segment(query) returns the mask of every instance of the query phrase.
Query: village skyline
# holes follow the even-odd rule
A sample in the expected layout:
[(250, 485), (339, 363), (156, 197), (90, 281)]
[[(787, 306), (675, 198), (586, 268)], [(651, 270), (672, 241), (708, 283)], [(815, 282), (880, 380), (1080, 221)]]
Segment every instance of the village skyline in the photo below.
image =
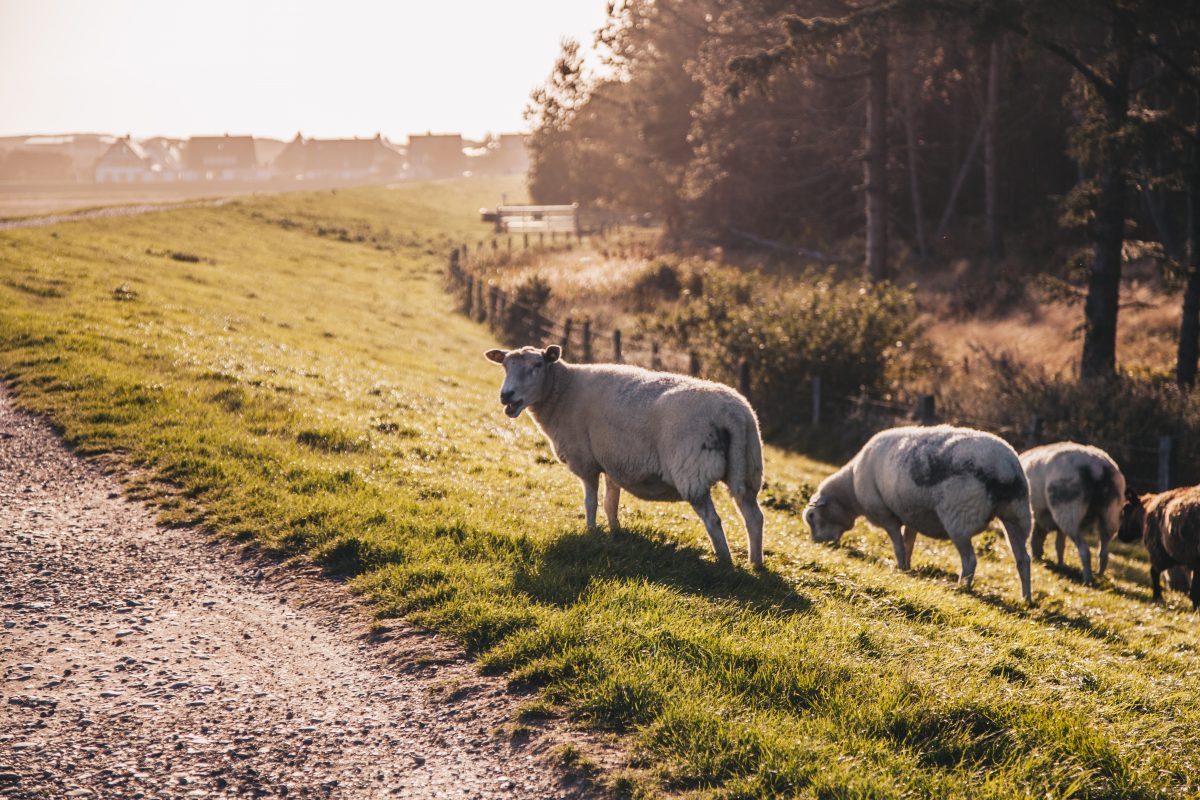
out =
[(228, 133), (289, 141), (299, 130), (306, 137), (327, 139), (383, 136), (398, 141), (411, 132), (460, 132), (475, 140), (489, 133), (525, 131), (524, 112), (532, 89), (544, 81), (562, 37), (577, 38), (587, 47), (606, 13), (603, 0), (579, 3), (527, 0), (498, 4), (472, 0), (440, 5), (376, 4), (362, 1), (240, 4), (227, 0), (200, 3), (189, 0), (153, 8), (136, 0), (112, 0), (96, 3), (0, 1), (0, 137), (96, 133), (140, 139)]

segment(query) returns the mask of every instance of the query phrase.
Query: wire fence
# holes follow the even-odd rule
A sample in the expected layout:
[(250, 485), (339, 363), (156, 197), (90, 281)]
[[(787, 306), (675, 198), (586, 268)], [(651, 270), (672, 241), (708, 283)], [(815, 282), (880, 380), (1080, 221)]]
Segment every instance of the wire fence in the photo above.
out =
[[(553, 319), (541, 307), (518, 300), (515, 294), (471, 271), (472, 263), (481, 264), (487, 249), (480, 241), (473, 256), (466, 244), (454, 249), (449, 255), (446, 274), (448, 290), (458, 298), (460, 311), (470, 318), (485, 324), (515, 344), (523, 343), (541, 346), (548, 342), (558, 343), (566, 357), (583, 364), (598, 361), (634, 364), (656, 370), (665, 369), (713, 379), (735, 377), (730, 383), (753, 402), (758, 366), (747, 359), (739, 362), (731, 377), (725, 369), (722, 375), (708, 375), (697, 351), (680, 352), (663, 346), (659, 341), (639, 339), (632, 348), (620, 328), (601, 329), (589, 319)], [(872, 398), (866, 394), (848, 395), (825, 392), (820, 374), (808, 377), (808, 404), (803, 401), (803, 388), (799, 385), (792, 423), (807, 423), (815, 432), (831, 424), (852, 421), (860, 439), (901, 424), (929, 425), (947, 423), (989, 431), (1004, 438), (1019, 450), (1072, 438), (1070, 431), (1054, 431), (1036, 411), (1031, 411), (1024, 421), (979, 419), (960, 414), (939, 413), (934, 394), (899, 395), (891, 399)], [(1156, 442), (1091, 439), (1087, 442), (1106, 451), (1120, 464), (1128, 486), (1136, 491), (1164, 491), (1180, 483), (1176, 471), (1176, 436), (1160, 436)], [(565, 247), (582, 245), (584, 238), (581, 234), (574, 239), (563, 237)], [(498, 239), (492, 239), (491, 250), (495, 253), (502, 249)], [(529, 233), (520, 242), (523, 249), (529, 249)], [(536, 245), (544, 249), (546, 236), (542, 235)], [(550, 236), (551, 247), (557, 246), (558, 237)], [(509, 237), (507, 248), (511, 253), (514, 239)]]

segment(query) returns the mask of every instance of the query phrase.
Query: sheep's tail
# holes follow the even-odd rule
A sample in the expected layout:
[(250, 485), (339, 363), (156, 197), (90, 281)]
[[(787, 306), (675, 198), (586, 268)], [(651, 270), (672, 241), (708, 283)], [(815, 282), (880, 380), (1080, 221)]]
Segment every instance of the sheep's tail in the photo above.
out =
[(760, 434), (756, 419), (751, 409), (744, 408), (729, 421), (728, 430), (730, 436), (726, 472), (726, 483), (732, 495), (739, 497), (747, 495), (756, 496), (761, 489), (763, 470), (763, 463)]

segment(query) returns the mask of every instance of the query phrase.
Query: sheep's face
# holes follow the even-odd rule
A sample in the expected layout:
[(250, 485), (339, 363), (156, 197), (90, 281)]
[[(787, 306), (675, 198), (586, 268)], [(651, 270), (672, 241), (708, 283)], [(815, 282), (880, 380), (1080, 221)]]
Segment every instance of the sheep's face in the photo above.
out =
[(841, 506), (831, 499), (824, 497), (818, 492), (812, 498), (803, 515), (804, 521), (809, 528), (814, 541), (820, 543), (837, 543), (841, 537), (852, 525), (853, 521)]
[(549, 366), (561, 356), (561, 348), (555, 344), (543, 350), (527, 347), (510, 351), (495, 349), (485, 352), (486, 359), (503, 366), (505, 370), (505, 377), (500, 394), (500, 400), (508, 417), (515, 418), (528, 406), (537, 404), (547, 396)]
[(1120, 526), (1116, 535), (1120, 541), (1128, 543), (1136, 542), (1142, 539), (1145, 526), (1145, 508), (1139, 496), (1127, 490), (1125, 506), (1122, 508)]

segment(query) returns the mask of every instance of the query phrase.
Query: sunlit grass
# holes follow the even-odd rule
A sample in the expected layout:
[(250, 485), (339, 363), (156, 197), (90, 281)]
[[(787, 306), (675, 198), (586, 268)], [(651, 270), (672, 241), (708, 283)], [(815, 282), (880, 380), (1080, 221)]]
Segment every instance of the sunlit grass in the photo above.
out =
[[(194, 525), (285, 553), (311, 556), (366, 594), (383, 615), (402, 615), (458, 639), (489, 669), (543, 691), (543, 703), (578, 722), (627, 736), (634, 786), (734, 797), (1193, 797), (1200, 789), (1200, 703), (1196, 620), (1176, 594), (1167, 609), (1150, 606), (1141, 554), (1119, 546), (1108, 579), (1098, 589), (1080, 586), (1077, 571), (1034, 566), (1035, 609), (1022, 607), (1010, 555), (994, 534), (984, 535), (974, 595), (956, 589), (954, 549), (920, 542), (912, 576), (893, 571), (886, 536), (860, 525), (837, 551), (810, 543), (791, 505), (831, 467), (768, 447), (767, 574), (715, 564), (701, 526), (686, 506), (632, 503), (624, 513), (629, 530), (617, 537), (584, 530), (579, 487), (526, 420), (508, 421), (496, 402), (500, 372), (479, 354), (494, 344), (485, 330), (454, 313), (440, 281), (450, 244), (487, 237), (474, 210), (520, 188), (503, 180), (469, 182), (245, 199), (223, 206), (0, 233), (0, 370), (24, 406), (47, 413), (74, 447), (120, 468), (133, 494), (157, 504), (166, 523)], [(736, 555), (744, 563), (744, 529), (724, 496), (719, 505)]]

